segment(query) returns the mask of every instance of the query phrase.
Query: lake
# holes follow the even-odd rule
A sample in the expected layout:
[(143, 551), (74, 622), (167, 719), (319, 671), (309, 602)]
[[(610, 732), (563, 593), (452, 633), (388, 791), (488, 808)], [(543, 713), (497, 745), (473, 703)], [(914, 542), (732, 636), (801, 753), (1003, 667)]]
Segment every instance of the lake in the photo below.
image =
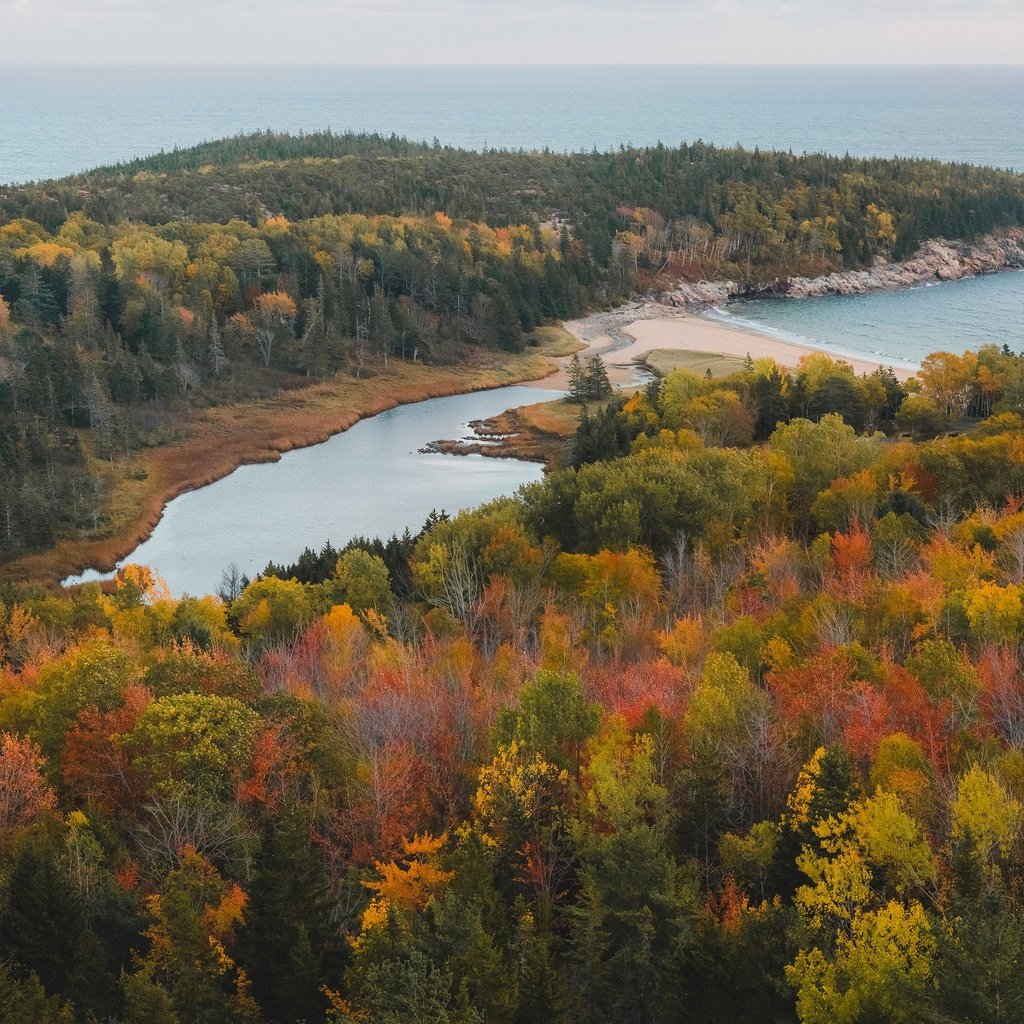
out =
[[(385, 537), (409, 529), (416, 533), (432, 510), (455, 512), (514, 492), (519, 486), (542, 478), (541, 464), (475, 455), (422, 454), (417, 450), (434, 440), (464, 437), (470, 421), (491, 417), (512, 407), (553, 400), (558, 394), (546, 389), (516, 386), (435, 399), (398, 407), (362, 421), (321, 444), (285, 453), (278, 462), (243, 466), (221, 480), (170, 501), (152, 536), (122, 561), (149, 565), (167, 581), (173, 595), (212, 593), (220, 586), (222, 572), (231, 562), (252, 578), (270, 562), (289, 564), (308, 546), (318, 550), (328, 539), (337, 547), (356, 536)], [(110, 577), (91, 571), (64, 583), (86, 582)]]

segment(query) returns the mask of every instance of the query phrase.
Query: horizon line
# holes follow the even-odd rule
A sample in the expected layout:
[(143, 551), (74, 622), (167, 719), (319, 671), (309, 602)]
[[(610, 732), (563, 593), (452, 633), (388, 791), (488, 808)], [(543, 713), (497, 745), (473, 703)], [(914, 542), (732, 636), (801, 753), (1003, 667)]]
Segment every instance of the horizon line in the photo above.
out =
[(604, 62), (562, 61), (525, 62), (395, 61), (329, 62), (323, 61), (192, 61), (186, 60), (152, 61), (133, 60), (117, 61), (75, 61), (24, 60), (20, 61), (0, 61), (0, 69), (36, 67), (85, 68), (117, 67), (150, 68), (193, 67), (223, 68), (240, 67), (280, 68), (462, 68), (645, 68), (712, 68), (716, 67), (787, 68), (941, 68), (1024, 69), (1024, 61), (1016, 63), (996, 62), (973, 62), (889, 61), (856, 63), (840, 62), (723, 62), (719, 61), (693, 62)]

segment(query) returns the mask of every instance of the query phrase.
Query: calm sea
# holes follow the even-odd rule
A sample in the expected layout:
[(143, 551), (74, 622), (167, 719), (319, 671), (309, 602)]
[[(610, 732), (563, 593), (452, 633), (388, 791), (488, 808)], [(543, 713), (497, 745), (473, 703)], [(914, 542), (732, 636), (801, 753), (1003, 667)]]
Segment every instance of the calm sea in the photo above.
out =
[[(551, 148), (559, 151), (696, 140), (802, 151), (930, 157), (1024, 170), (1024, 67), (753, 67), (749, 66), (575, 67), (418, 67), (56, 66), (0, 65), (0, 182), (45, 178), (264, 127), (285, 130), (371, 130), (469, 147)], [(734, 312), (775, 332), (913, 363), (935, 347), (964, 348), (989, 340), (1024, 349), (1024, 275), (1007, 275), (975, 282), (925, 289), (918, 293), (748, 305)]]
[(268, 67), (246, 66), (40, 66), (0, 65), (0, 182), (52, 177), (240, 132), (266, 128), (294, 131), (326, 128), (380, 131), (473, 148), (488, 146), (570, 150), (688, 141), (700, 138), (717, 144), (868, 155), (909, 155), (1024, 169), (1024, 67), (994, 67), (520, 66)]
[(850, 296), (831, 296), (802, 299), (772, 299), (732, 304), (711, 314), (712, 318), (795, 341), (807, 342), (832, 352), (835, 356), (862, 355), (896, 366), (915, 366), (927, 355), (938, 350), (960, 352), (988, 344), (1007, 345), (1016, 352), (1024, 352), (1024, 272), (1008, 272), (986, 277), (940, 283), (903, 291)]

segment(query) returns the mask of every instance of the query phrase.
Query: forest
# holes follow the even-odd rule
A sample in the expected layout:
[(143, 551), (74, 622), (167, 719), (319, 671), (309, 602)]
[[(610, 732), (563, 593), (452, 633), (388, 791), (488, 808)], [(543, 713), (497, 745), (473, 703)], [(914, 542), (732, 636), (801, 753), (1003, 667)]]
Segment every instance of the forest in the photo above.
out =
[(537, 328), (681, 279), (717, 278), (756, 283), (795, 273), (812, 274), (910, 255), (926, 237), (967, 238), (1024, 224), (1024, 178), (1009, 172), (920, 160), (873, 160), (717, 148), (701, 143), (597, 153), (469, 151), (381, 136), (320, 133), (294, 137), (263, 131), (58, 180), (0, 188), (0, 556), (7, 560), (66, 540), (108, 539), (118, 528), (111, 510), (125, 481), (147, 475), (146, 454), (181, 441), (205, 408), (250, 403), (319, 381), (386, 375), (395, 363), (458, 366), (533, 346)]
[(862, 378), (822, 354), (791, 374), (764, 360), (714, 380), (678, 371), (632, 395), (588, 403), (567, 465), (510, 497), (452, 517), (435, 515), (417, 535), (330, 547), (245, 582), (226, 576), (222, 595), (173, 598), (146, 567), (126, 566), (106, 591), (93, 583), (65, 596), (7, 583), (0, 597), (0, 1022), (443, 1024), (659, 1024), (663, 1022), (1012, 1022), (1024, 1016), (1024, 905), (1024, 358), (993, 347), (962, 355), (935, 353), (907, 383), (882, 370)]

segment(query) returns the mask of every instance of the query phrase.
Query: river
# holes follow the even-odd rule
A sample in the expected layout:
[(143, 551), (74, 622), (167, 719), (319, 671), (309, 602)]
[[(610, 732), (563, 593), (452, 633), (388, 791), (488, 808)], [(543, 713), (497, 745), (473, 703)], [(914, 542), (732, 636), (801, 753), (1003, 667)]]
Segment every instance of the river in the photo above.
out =
[[(121, 562), (147, 564), (165, 579), (173, 595), (212, 593), (220, 586), (221, 574), (232, 562), (251, 578), (270, 562), (291, 564), (307, 546), (318, 550), (328, 539), (337, 547), (356, 536), (383, 537), (418, 530), (432, 510), (454, 512), (514, 492), (519, 486), (540, 479), (543, 468), (537, 463), (472, 455), (421, 454), (418, 450), (431, 441), (465, 436), (470, 420), (488, 418), (513, 407), (553, 400), (555, 392), (538, 388), (517, 386), (434, 399), (398, 407), (362, 421), (321, 444), (285, 453), (278, 462), (243, 466), (221, 480), (171, 500), (152, 535)], [(111, 578), (90, 569), (63, 582), (71, 584)]]

